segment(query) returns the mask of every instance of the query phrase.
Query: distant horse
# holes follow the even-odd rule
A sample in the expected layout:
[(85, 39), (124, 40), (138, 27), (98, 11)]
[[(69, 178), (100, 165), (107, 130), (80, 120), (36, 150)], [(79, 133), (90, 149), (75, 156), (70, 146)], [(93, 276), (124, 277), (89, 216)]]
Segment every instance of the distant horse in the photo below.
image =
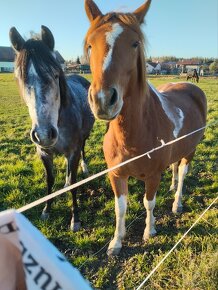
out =
[(187, 72), (186, 76), (187, 82), (190, 78), (194, 83), (195, 80), (198, 84), (199, 80), (199, 77), (196, 69), (195, 69), (191, 71), (189, 71)]
[[(20, 91), (28, 107), (30, 116), (32, 120), (31, 140), (35, 143), (39, 155), (45, 168), (47, 185), (47, 193), (50, 194), (54, 183), (53, 166), (53, 152), (64, 154), (67, 161), (66, 178), (66, 186), (70, 185), (76, 181), (77, 171), (81, 154), (83, 171), (87, 170), (84, 158), (84, 150), (85, 142), (89, 135), (94, 123), (94, 117), (91, 112), (87, 98), (88, 90), (90, 83), (85, 79), (79, 76), (71, 76), (65, 79), (61, 66), (57, 60), (54, 51), (54, 38), (50, 30), (46, 26), (41, 26), (41, 39), (30, 39), (26, 42), (14, 27), (10, 29), (10, 38), (12, 45), (16, 52), (15, 73)], [(80, 225), (76, 195), (76, 190), (72, 190), (72, 200), (73, 198), (71, 228), (74, 232), (79, 229)], [(52, 200), (49, 200), (43, 210), (42, 217), (47, 218), (50, 212)]]
[[(91, 0), (85, 0), (86, 13), (90, 21), (90, 27), (85, 38), (85, 50), (89, 56), (93, 78), (89, 91), (89, 101), (93, 112), (96, 117), (103, 120), (109, 121), (109, 128), (104, 138), (103, 150), (108, 167), (111, 167), (131, 158), (146, 152), (160, 145), (162, 140), (166, 142), (188, 133), (205, 125), (207, 108), (205, 95), (201, 89), (191, 83), (170, 83), (159, 87), (159, 91), (146, 81), (144, 46), (144, 38), (140, 25), (143, 21), (144, 17), (150, 6), (151, 0), (149, 0), (133, 13), (110, 13), (103, 15), (95, 3)], [(182, 210), (182, 190), (184, 178), (188, 170), (188, 165), (194, 155), (197, 146), (203, 135), (203, 130), (172, 145), (164, 147), (147, 157), (144, 157), (113, 171), (109, 176), (115, 196), (116, 228), (113, 240), (109, 243), (108, 255), (117, 255), (122, 247), (122, 240), (125, 235), (125, 217), (127, 206), (128, 178), (132, 176), (145, 182), (145, 188), (144, 205), (147, 211), (146, 224), (143, 237), (145, 241), (156, 233), (153, 212), (155, 205), (155, 196), (160, 183), (162, 171), (173, 163), (173, 176), (171, 189), (175, 189), (175, 183), (178, 178), (178, 185), (172, 209), (175, 214)]]

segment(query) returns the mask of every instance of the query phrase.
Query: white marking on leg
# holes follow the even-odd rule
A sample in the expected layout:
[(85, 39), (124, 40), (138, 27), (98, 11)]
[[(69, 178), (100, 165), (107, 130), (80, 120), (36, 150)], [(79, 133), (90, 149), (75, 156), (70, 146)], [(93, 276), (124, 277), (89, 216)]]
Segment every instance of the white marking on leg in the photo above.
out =
[(177, 138), (179, 133), (183, 126), (184, 116), (184, 114), (182, 110), (171, 103), (170, 102), (164, 94), (162, 94), (154, 88), (152, 84), (149, 81), (148, 83), (149, 85), (152, 90), (158, 97), (161, 103), (162, 107), (170, 121), (174, 124), (174, 128), (173, 133), (174, 137)]
[(178, 162), (176, 162), (171, 165), (172, 171), (172, 182), (170, 187), (170, 191), (174, 190), (176, 188), (178, 181)]
[(185, 175), (187, 174), (188, 170), (188, 165), (184, 164), (182, 165), (180, 165), (178, 169), (178, 185), (177, 190), (175, 195), (175, 199), (173, 204), (172, 211), (174, 213), (176, 213), (182, 210), (182, 191)]
[(66, 176), (66, 179), (64, 187), (67, 187), (71, 185), (70, 182), (70, 176)]
[(65, 163), (66, 161), (66, 179), (64, 187), (67, 187), (71, 185), (71, 174), (69, 166), (70, 168), (70, 159), (71, 161), (74, 157), (74, 154), (72, 154), (71, 157), (66, 158)]
[(155, 207), (156, 199), (156, 194), (153, 199), (154, 200), (148, 201), (146, 196), (145, 194), (143, 201), (144, 201), (144, 205), (146, 209), (147, 216), (146, 217), (146, 226), (145, 228), (143, 237), (144, 241), (147, 241), (149, 238), (150, 237), (155, 235), (156, 234), (155, 225), (155, 218), (153, 214), (153, 211)]
[(109, 46), (109, 50), (107, 55), (105, 56), (102, 69), (104, 73), (104, 71), (109, 67), (111, 63), (113, 50), (115, 43), (116, 40), (123, 31), (123, 29), (121, 25), (117, 23), (115, 23), (112, 25), (112, 29), (111, 31), (106, 33), (106, 41)]
[(127, 206), (127, 197), (126, 195), (122, 195), (118, 198), (119, 197), (115, 196), (115, 205), (116, 223), (116, 227), (113, 240), (111, 241), (109, 245), (108, 250), (116, 248), (119, 249), (122, 247), (122, 240), (124, 237), (126, 232), (125, 225), (125, 218)]
[(82, 160), (80, 165), (81, 165), (82, 170), (84, 174), (88, 174), (88, 169), (87, 165), (84, 160)]

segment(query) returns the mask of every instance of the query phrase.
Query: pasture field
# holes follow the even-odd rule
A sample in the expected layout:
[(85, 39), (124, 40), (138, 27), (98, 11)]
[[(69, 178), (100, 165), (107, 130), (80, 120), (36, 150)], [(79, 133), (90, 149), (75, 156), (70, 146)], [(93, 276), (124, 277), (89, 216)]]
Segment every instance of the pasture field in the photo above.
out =
[[(194, 159), (192, 163), (192, 168), (185, 181), (183, 202), (185, 211), (180, 215), (174, 216), (171, 212), (171, 207), (173, 200), (173, 193), (169, 192), (171, 172), (167, 169), (163, 176), (157, 199), (155, 211), (156, 223), (158, 234), (144, 244), (142, 239), (145, 223), (145, 212), (143, 204), (144, 187), (142, 183), (130, 178), (129, 187), (129, 206), (127, 216), (128, 231), (120, 256), (107, 258), (106, 248), (100, 249), (112, 238), (115, 222), (113, 194), (107, 176), (102, 177), (87, 184), (78, 189), (78, 193), (81, 218), (83, 228), (77, 234), (69, 231), (71, 196), (67, 193), (55, 200), (50, 219), (46, 221), (39, 220), (43, 204), (24, 213), (36, 227), (47, 237), (90, 282), (94, 289), (136, 289), (143, 280), (193, 223), (208, 205), (214, 200), (218, 192), (218, 124), (214, 124), (206, 130), (205, 138), (199, 145)], [(19, 95), (17, 87), (12, 74), (0, 74), (0, 211), (11, 208), (18, 208), (45, 195), (45, 184), (43, 167), (35, 152), (35, 146), (30, 142), (29, 134), (31, 123), (28, 115), (28, 111)], [(214, 205), (145, 285), (143, 289), (192, 289), (196, 290), (205, 289), (213, 290), (218, 289), (218, 208)], [(104, 123), (97, 121), (86, 147), (87, 158), (90, 175), (98, 172), (106, 168), (102, 150), (102, 141), (106, 127)], [(205, 91), (208, 99), (208, 122), (218, 121), (218, 80), (214, 78), (203, 78), (198, 85)], [(63, 157), (59, 156), (55, 159), (56, 177), (55, 190), (62, 188), (65, 181), (65, 163)], [(149, 79), (155, 86), (171, 81), (181, 81), (176, 77), (154, 77)], [(81, 181), (84, 177), (80, 169), (78, 177)]]

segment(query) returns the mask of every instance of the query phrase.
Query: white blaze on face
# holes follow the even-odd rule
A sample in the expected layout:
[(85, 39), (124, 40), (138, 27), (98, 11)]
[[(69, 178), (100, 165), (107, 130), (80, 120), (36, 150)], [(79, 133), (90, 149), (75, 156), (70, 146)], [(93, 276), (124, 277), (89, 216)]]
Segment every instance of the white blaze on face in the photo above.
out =
[[(31, 63), (28, 73), (30, 77), (34, 79), (34, 81), (31, 86), (26, 86), (24, 89), (24, 98), (26, 103), (28, 107), (33, 126), (47, 123), (52, 125), (53, 127), (57, 129), (58, 115), (59, 114), (60, 102), (59, 82), (60, 81), (56, 80), (57, 83), (51, 82), (47, 91), (42, 97), (42, 84), (34, 67)], [(44, 101), (41, 100), (44, 99)]]
[(108, 44), (109, 48), (109, 50), (107, 54), (104, 59), (103, 66), (102, 68), (103, 72), (108, 69), (109, 65), (110, 66), (112, 59), (113, 49), (116, 41), (119, 36), (123, 31), (123, 29), (121, 25), (117, 23), (115, 23), (112, 25), (112, 29), (111, 31), (106, 33), (106, 43)]
[[(29, 110), (30, 118), (31, 116), (32, 122), (33, 124), (37, 124), (37, 109), (36, 98), (35, 96), (36, 92), (34, 86), (26, 86), (24, 90), (24, 98)], [(33, 65), (34, 64), (31, 64), (29, 69), (29, 73), (30, 77), (35, 78), (37, 78), (37, 73)]]
[(59, 84), (59, 80), (56, 80), (57, 83), (53, 84), (55, 86), (51, 86), (51, 87), (50, 91), (47, 92), (45, 96), (46, 100), (46, 105), (44, 105), (45, 112), (45, 116), (47, 113), (48, 121), (49, 119), (51, 123), (58, 131), (57, 125), (58, 121), (59, 111), (61, 103), (60, 96)]

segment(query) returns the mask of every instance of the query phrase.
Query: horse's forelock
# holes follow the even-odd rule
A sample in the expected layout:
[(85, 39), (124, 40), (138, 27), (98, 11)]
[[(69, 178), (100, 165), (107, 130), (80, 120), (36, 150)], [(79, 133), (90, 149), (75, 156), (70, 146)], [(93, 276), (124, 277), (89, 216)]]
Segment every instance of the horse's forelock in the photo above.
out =
[(60, 78), (60, 89), (61, 101), (63, 105), (66, 103), (66, 82), (63, 70), (62, 70), (61, 66), (52, 54), (48, 47), (40, 40), (35, 38), (27, 41), (26, 42), (21, 52), (17, 55), (16, 60), (16, 66), (19, 71), (19, 76), (25, 84), (27, 82), (28, 66), (30, 60), (31, 60), (38, 75), (45, 84), (49, 83), (48, 82), (50, 77), (55, 78), (55, 72), (58, 71)]
[(49, 71), (53, 72), (53, 70), (58, 69), (58, 65), (55, 60), (53, 60), (51, 53), (47, 47), (40, 41), (38, 40), (33, 39), (26, 41), (26, 42), (23, 48), (18, 54), (16, 60), (16, 64), (17, 68), (21, 71), (21, 76), (20, 76), (25, 83), (27, 79), (28, 67), (30, 60), (31, 60), (37, 72), (40, 77), (45, 77), (46, 79), (46, 73)]

